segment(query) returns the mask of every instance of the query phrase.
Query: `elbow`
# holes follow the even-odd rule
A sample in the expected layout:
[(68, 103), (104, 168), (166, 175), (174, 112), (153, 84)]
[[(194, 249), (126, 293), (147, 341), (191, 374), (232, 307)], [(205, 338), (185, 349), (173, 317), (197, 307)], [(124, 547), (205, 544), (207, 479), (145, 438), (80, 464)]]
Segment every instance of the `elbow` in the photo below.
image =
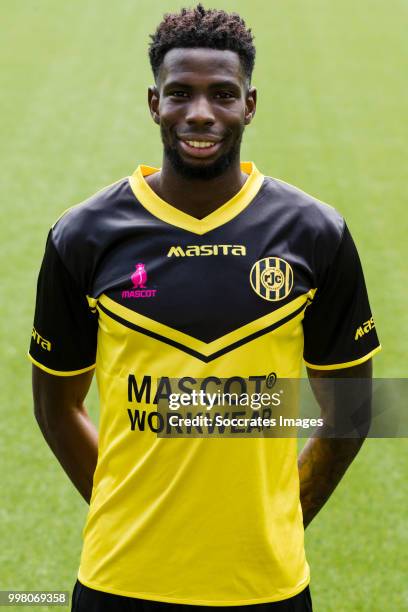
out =
[(366, 422), (360, 425), (359, 425), (357, 429), (358, 433), (358, 437), (362, 444), (369, 435), (371, 424), (370, 422)]
[(361, 444), (368, 436), (370, 431), (372, 419), (371, 404), (371, 398), (370, 401), (363, 402), (359, 410), (356, 411), (353, 419), (354, 423), (353, 424), (358, 436), (361, 440)]
[(55, 413), (54, 396), (53, 389), (50, 385), (50, 379), (47, 378), (42, 371), (35, 367), (33, 367), (32, 386), (33, 408), (34, 416), (39, 426), (42, 431), (49, 428), (52, 423), (52, 417)]

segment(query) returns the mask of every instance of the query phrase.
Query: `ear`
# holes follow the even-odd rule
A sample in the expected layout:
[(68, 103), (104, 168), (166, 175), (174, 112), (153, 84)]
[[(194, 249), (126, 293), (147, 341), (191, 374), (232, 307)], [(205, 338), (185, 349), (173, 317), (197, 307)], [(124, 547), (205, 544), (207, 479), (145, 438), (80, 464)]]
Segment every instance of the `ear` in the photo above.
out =
[(249, 125), (254, 117), (256, 111), (257, 95), (257, 91), (255, 87), (252, 87), (248, 89), (246, 96), (245, 115), (245, 125)]
[(148, 103), (150, 112), (153, 119), (156, 124), (160, 124), (159, 106), (160, 96), (159, 92), (156, 86), (152, 86), (148, 88)]

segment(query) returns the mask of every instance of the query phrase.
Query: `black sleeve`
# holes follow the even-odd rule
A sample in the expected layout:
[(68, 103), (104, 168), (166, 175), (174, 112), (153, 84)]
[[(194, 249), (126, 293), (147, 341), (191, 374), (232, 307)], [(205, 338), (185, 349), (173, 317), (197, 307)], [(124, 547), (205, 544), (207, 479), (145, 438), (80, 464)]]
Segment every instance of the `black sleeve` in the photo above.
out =
[(340, 244), (333, 261), (325, 273), (321, 283), (318, 287), (312, 304), (306, 309), (303, 323), (305, 344), (304, 349), (304, 360), (309, 367), (320, 369), (335, 369), (353, 366), (368, 360), (380, 347), (370, 307), (361, 264), (356, 248), (347, 226), (345, 226)]
[(44, 257), (38, 279), (35, 314), (29, 356), (35, 365), (50, 373), (63, 376), (78, 374), (91, 369), (95, 366), (97, 331), (98, 321), (96, 312), (90, 308), (85, 292), (81, 290), (64, 265), (53, 243), (51, 231), (48, 238)]

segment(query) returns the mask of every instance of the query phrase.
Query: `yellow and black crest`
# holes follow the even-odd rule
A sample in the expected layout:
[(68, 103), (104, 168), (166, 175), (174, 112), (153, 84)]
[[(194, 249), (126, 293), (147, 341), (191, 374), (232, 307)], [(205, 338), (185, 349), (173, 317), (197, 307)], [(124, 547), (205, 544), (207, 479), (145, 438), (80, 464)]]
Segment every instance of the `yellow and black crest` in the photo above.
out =
[(289, 295), (293, 285), (293, 272), (291, 266), (283, 259), (276, 257), (268, 257), (256, 262), (253, 266), (250, 273), (250, 278), (251, 286), (258, 295), (264, 299), (271, 301), (278, 301), (283, 299)]

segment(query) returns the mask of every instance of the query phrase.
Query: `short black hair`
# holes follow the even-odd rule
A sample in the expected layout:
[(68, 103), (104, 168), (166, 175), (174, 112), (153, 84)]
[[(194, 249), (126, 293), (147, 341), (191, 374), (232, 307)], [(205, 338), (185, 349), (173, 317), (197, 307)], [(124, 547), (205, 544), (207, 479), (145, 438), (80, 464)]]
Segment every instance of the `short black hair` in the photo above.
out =
[(205, 9), (200, 2), (195, 8), (184, 8), (178, 13), (167, 13), (153, 35), (150, 35), (151, 41), (149, 48), (149, 57), (153, 73), (156, 80), (165, 54), (173, 48), (193, 48), (202, 47), (223, 50), (230, 50), (235, 52), (239, 55), (248, 83), (250, 83), (255, 61), (255, 49), (251, 29), (247, 28), (244, 20), (236, 13), (228, 13), (223, 10), (213, 9)]

